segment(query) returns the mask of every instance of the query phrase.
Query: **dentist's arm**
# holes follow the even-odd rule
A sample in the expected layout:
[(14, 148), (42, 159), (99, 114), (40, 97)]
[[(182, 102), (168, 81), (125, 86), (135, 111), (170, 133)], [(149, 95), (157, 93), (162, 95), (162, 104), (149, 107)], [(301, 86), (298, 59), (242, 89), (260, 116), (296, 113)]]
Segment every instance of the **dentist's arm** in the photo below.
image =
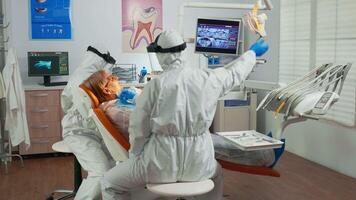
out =
[(240, 84), (245, 80), (252, 70), (256, 63), (256, 56), (260, 56), (264, 54), (268, 49), (268, 45), (264, 43), (264, 39), (260, 39), (250, 47), (250, 49), (237, 59), (228, 64), (223, 68), (216, 69), (216, 75), (218, 79), (222, 86), (222, 90), (220, 96), (224, 96), (227, 93), (234, 87)]

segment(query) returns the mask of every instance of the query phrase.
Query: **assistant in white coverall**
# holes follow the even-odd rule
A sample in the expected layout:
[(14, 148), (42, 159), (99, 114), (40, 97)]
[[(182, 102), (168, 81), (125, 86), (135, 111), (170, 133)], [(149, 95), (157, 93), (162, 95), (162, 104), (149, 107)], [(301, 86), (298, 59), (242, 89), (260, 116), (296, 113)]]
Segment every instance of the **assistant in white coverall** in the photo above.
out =
[(108, 54), (102, 54), (94, 48), (89, 46), (83, 61), (71, 76), (61, 96), (61, 104), (64, 112), (64, 116), (62, 120), (63, 134), (64, 141), (76, 157), (83, 168), (88, 172), (88, 176), (82, 183), (75, 197), (75, 200), (96, 200), (101, 198), (101, 188), (100, 181), (104, 173), (112, 167), (109, 161), (111, 158), (102, 142), (102, 139), (98, 131), (94, 122), (91, 118), (84, 116), (80, 112), (76, 104), (75, 100), (78, 100), (75, 96), (80, 84), (92, 74), (97, 71), (105, 68), (116, 61)]
[(180, 35), (173, 31), (165, 31), (146, 49), (150, 52), (157, 52), (157, 58), (164, 71), (160, 76), (151, 80), (144, 88), (136, 103), (136, 107), (130, 118), (129, 134), (131, 147), (129, 153), (129, 160), (119, 164), (106, 173), (102, 182), (103, 198), (107, 200), (115, 199), (120, 200), (131, 199), (130, 190), (143, 186), (147, 183), (165, 183), (181, 181), (196, 181), (213, 179), (215, 186), (212, 191), (198, 198), (206, 200), (218, 200), (222, 198), (223, 184), (222, 171), (214, 157), (214, 149), (209, 129), (214, 116), (218, 99), (223, 96), (247, 77), (255, 65), (257, 50), (261, 56), (269, 48), (260, 40), (252, 46), (251, 50), (246, 53), (223, 68), (211, 69), (201, 69), (197, 67), (184, 65), (181, 52), (185, 49), (186, 45)]

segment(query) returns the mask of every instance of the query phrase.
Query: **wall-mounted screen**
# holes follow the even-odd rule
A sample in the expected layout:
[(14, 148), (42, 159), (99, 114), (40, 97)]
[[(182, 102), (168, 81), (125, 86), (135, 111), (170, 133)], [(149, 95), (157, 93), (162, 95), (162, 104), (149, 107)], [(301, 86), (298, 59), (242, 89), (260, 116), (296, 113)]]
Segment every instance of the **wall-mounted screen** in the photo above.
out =
[(202, 19), (200, 17), (197, 21), (196, 35), (195, 42), (195, 51), (199, 53), (224, 54), (237, 54), (238, 50), (239, 39), (240, 33), (241, 20), (236, 20), (206, 19)]

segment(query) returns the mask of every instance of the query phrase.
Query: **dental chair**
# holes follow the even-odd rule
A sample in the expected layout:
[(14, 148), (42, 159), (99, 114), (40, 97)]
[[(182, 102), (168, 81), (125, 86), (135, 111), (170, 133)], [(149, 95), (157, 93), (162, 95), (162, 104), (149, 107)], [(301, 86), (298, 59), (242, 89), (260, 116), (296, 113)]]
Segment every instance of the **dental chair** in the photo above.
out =
[[(83, 84), (81, 84), (77, 94), (80, 100), (85, 108), (83, 108), (94, 121), (111, 155), (115, 161), (120, 162), (128, 159), (128, 151), (130, 147), (129, 143), (110, 121), (103, 111), (99, 107), (99, 101), (92, 91)], [(186, 197), (197, 196), (208, 192), (214, 188), (214, 184), (210, 179), (205, 181), (197, 182), (185, 182), (165, 184), (146, 184), (147, 189), (154, 193), (167, 197), (174, 197), (180, 199)], [(270, 167), (251, 166), (233, 163), (228, 161), (218, 160), (222, 167), (229, 170), (252, 174), (276, 177), (280, 177), (279, 172)]]
[[(105, 114), (99, 107), (99, 102), (97, 98), (91, 90), (84, 85), (82, 83), (80, 86), (81, 90), (78, 90), (78, 97), (82, 99), (81, 101), (87, 109), (88, 115), (93, 119), (96, 124), (98, 129), (109, 152), (115, 161), (123, 161), (128, 159), (128, 151), (130, 147), (129, 143), (110, 121)], [(90, 102), (90, 104), (87, 103)]]
[[(116, 162), (121, 162), (128, 159), (128, 151), (130, 147), (129, 143), (123, 136), (114, 126), (110, 121), (105, 114), (99, 107), (99, 101), (89, 88), (88, 89), (84, 84), (80, 85), (81, 91), (78, 91), (78, 97), (81, 98), (82, 106), (91, 106), (91, 109), (89, 109), (89, 116), (94, 120), (106, 146), (111, 155)], [(162, 197), (172, 198), (177, 199), (183, 199), (186, 197), (192, 197), (201, 195), (206, 193), (210, 191), (214, 188), (214, 184), (212, 180), (208, 179), (203, 181), (193, 182), (180, 182), (174, 183), (152, 184), (147, 184), (146, 188), (151, 192)]]
[[(105, 143), (115, 161), (123, 161), (128, 159), (128, 152), (130, 144), (114, 126), (110, 121), (105, 114), (99, 107), (99, 102), (96, 96), (92, 92), (89, 88), (88, 89), (84, 84), (80, 85), (81, 90), (78, 91), (78, 94), (82, 94), (77, 98), (83, 98), (84, 102), (91, 102), (86, 104), (89, 114), (93, 119), (97, 125)], [(275, 177), (280, 177), (280, 173), (272, 168), (266, 167), (257, 166), (253, 166), (238, 164), (222, 160), (218, 160), (222, 167), (229, 170), (258, 175), (261, 175)]]

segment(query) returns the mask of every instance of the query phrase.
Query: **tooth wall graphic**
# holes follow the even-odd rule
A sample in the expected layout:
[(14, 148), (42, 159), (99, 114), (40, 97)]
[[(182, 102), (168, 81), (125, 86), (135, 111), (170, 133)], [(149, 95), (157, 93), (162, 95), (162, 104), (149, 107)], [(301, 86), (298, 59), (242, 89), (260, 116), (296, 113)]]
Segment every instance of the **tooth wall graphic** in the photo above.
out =
[(142, 53), (146, 52), (147, 45), (153, 42), (157, 35), (159, 35), (162, 31), (162, 0), (122, 0), (122, 44), (123, 52), (130, 53)]

